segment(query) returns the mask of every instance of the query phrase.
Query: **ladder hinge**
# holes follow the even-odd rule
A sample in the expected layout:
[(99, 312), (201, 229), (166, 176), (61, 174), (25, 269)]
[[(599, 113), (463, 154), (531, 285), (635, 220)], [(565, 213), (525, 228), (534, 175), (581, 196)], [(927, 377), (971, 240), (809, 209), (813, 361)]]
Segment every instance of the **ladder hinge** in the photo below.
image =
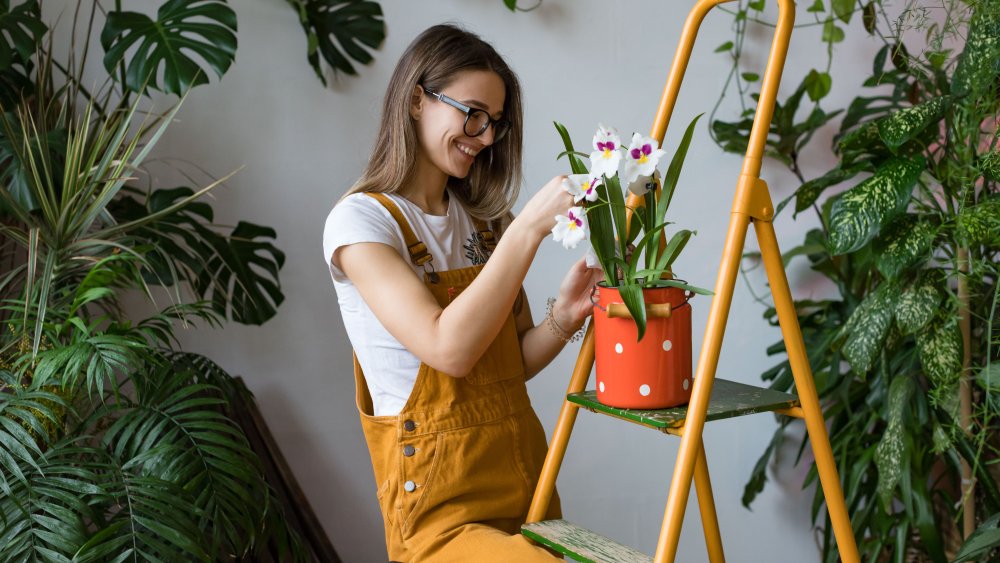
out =
[(756, 220), (770, 222), (774, 215), (774, 209), (767, 184), (764, 180), (753, 176), (741, 175), (738, 182), (733, 208), (733, 212), (747, 215)]

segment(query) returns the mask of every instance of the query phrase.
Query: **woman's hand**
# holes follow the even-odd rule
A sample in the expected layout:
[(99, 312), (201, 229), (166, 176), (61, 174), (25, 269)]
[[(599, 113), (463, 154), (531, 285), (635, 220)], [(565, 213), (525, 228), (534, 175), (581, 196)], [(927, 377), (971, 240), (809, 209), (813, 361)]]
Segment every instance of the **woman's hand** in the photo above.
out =
[(567, 192), (563, 185), (566, 176), (556, 176), (543, 186), (527, 203), (515, 220), (520, 222), (527, 228), (540, 240), (544, 239), (549, 233), (555, 224), (555, 217), (559, 215), (565, 215), (573, 205), (573, 196)]
[(590, 299), (591, 292), (595, 284), (603, 278), (603, 271), (599, 268), (589, 268), (586, 263), (586, 257), (583, 257), (572, 266), (565, 276), (560, 286), (557, 300), (553, 310), (553, 315), (558, 325), (571, 333), (577, 330), (593, 312), (593, 305)]

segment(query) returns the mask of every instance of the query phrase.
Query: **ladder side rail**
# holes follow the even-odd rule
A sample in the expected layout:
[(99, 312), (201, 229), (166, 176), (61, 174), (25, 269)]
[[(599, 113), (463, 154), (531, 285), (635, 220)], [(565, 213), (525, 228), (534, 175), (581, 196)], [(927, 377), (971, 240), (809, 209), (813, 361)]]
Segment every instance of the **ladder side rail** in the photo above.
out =
[[(724, 334), (751, 216), (747, 203), (753, 201), (753, 189), (767, 186), (754, 181), (759, 175), (762, 159), (795, 17), (795, 0), (779, 0), (779, 14), (765, 71), (759, 100), (740, 177), (737, 183), (734, 203), (711, 307), (696, 371), (696, 376), (674, 472), (672, 477), (664, 519), (654, 558), (655, 563), (674, 562), (698, 451), (702, 443), (702, 436), (712, 385), (716, 372)], [(690, 33), (683, 33), (682, 40), (693, 42), (696, 28)], [(690, 17), (684, 28), (690, 27), (693, 23)]]
[[(532, 499), (526, 520), (527, 524), (543, 520), (548, 510), (555, 488), (555, 484), (580, 407), (567, 399), (565, 394), (556, 427), (553, 434)], [(566, 394), (583, 392), (588, 382), (595, 360), (594, 325), (592, 321), (588, 326)]]

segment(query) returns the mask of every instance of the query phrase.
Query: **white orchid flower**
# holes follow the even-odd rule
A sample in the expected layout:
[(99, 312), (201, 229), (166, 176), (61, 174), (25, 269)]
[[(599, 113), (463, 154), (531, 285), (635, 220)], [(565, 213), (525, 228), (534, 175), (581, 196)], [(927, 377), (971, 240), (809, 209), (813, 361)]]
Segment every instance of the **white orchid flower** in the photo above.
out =
[(599, 178), (603, 176), (611, 177), (617, 174), (622, 155), (620, 137), (616, 129), (599, 124), (593, 139), (593, 151), (590, 156), (591, 167), (590, 175)]
[(597, 189), (601, 181), (600, 177), (594, 177), (588, 174), (575, 174), (568, 176), (563, 182), (563, 186), (566, 191), (574, 196), (574, 203), (578, 203), (582, 200), (592, 202), (598, 199)]
[(622, 183), (629, 186), (640, 176), (651, 176), (661, 157), (666, 153), (659, 148), (658, 142), (650, 137), (645, 137), (635, 132), (626, 153), (622, 173)]
[(660, 181), (660, 174), (659, 170), (654, 170), (653, 175), (641, 175), (633, 182), (628, 185), (628, 190), (638, 196), (642, 196), (655, 187)]
[(556, 224), (552, 230), (554, 240), (563, 244), (564, 248), (571, 249), (575, 248), (580, 242), (589, 236), (589, 227), (583, 207), (576, 206), (569, 209), (566, 215), (555, 216)]

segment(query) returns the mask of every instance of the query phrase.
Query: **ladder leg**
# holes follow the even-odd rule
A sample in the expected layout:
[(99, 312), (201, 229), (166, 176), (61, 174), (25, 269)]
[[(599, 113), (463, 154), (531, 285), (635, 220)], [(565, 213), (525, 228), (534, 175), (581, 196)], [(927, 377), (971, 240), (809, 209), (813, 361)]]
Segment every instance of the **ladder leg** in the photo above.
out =
[[(555, 483), (578, 412), (579, 406), (564, 399), (560, 413), (532, 500), (526, 520), (528, 523), (541, 521), (547, 512), (555, 489)], [(592, 321), (588, 328), (566, 394), (582, 392), (587, 383), (594, 364), (594, 326)]]
[(725, 559), (722, 544), (720, 527), (718, 521), (714, 499), (703, 441), (701, 441), (694, 470), (694, 483), (699, 506), (709, 559), (710, 563), (724, 563)]
[(777, 312), (808, 434), (815, 458), (822, 489), (829, 512), (841, 559), (846, 563), (855, 563), (860, 561), (851, 524), (831, 447), (816, 388), (784, 269), (773, 226), (770, 222), (753, 221)]

